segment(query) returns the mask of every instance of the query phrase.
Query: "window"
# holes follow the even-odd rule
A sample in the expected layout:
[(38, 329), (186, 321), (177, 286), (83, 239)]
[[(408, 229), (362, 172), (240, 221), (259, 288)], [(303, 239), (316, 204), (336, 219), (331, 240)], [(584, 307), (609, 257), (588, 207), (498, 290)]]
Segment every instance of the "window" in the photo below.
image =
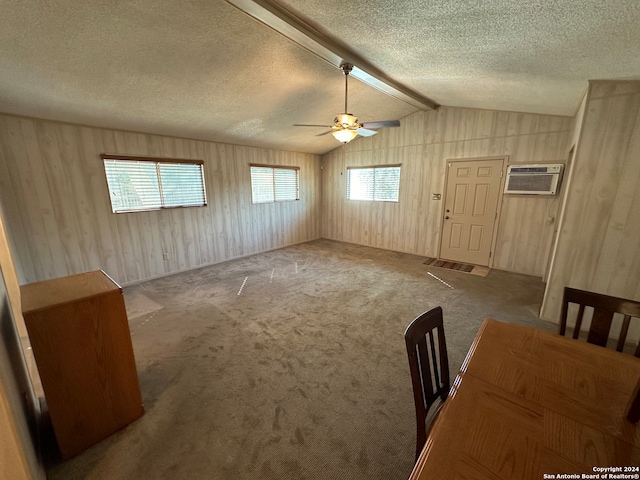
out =
[(347, 172), (347, 199), (352, 200), (387, 201), (394, 202), (398, 202), (399, 198), (400, 170), (400, 165), (391, 165), (387, 166), (365, 167), (348, 167)]
[(206, 205), (206, 194), (204, 180), (203, 161), (195, 160), (183, 160), (107, 155), (102, 155), (113, 212), (118, 213), (153, 210), (165, 208), (201, 206)]
[(252, 203), (256, 204), (261, 203), (270, 203), (275, 202), (299, 200), (299, 167), (274, 167), (262, 165), (250, 165), (250, 169), (252, 192)]

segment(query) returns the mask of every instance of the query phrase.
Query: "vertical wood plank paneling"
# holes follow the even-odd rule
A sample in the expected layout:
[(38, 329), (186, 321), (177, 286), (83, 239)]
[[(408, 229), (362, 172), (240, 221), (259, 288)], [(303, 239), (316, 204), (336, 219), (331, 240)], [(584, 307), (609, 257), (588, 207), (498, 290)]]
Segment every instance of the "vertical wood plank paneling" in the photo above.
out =
[[(102, 268), (119, 283), (128, 283), (314, 239), (320, 237), (320, 156), (314, 155), (71, 125), (0, 114), (0, 151), (3, 155), (1, 186), (8, 182), (10, 187), (0, 189), (0, 201), (6, 211), (7, 228), (18, 247), (17, 265), (21, 284)], [(208, 205), (204, 207), (117, 214), (112, 214), (103, 165), (99, 156), (103, 153), (198, 159), (204, 160)], [(248, 163), (253, 162), (296, 166), (301, 168), (301, 201), (252, 206)]]
[(638, 278), (640, 270), (640, 249), (638, 245), (638, 227), (640, 223), (640, 164), (638, 160), (640, 153), (640, 110), (635, 121), (635, 127), (629, 147), (626, 161), (622, 164), (624, 174), (617, 192), (615, 205), (609, 222), (605, 250), (617, 253), (613, 262), (601, 261), (596, 275), (597, 278), (608, 278), (607, 291), (625, 291), (632, 294), (628, 286), (638, 284), (633, 298), (638, 298), (640, 294), (640, 282)]
[(578, 138), (562, 222), (559, 231), (540, 317), (557, 322), (560, 314), (562, 294), (565, 285), (624, 298), (640, 300), (640, 237), (637, 232), (640, 218), (640, 162), (640, 82), (611, 82), (591, 82), (584, 105), (584, 118), (577, 128)]
[(35, 264), (42, 266), (42, 259), (34, 259), (32, 255), (33, 247), (18, 240), (27, 235), (32, 235), (36, 246), (46, 245), (46, 239), (40, 234), (36, 236), (29, 220), (19, 213), (19, 203), (18, 198), (24, 198), (24, 202), (30, 203), (31, 211), (38, 211), (37, 195), (25, 195), (24, 191), (33, 192), (33, 177), (28, 169), (26, 176), (24, 172), (29, 168), (28, 162), (24, 162), (18, 169), (10, 169), (6, 159), (11, 158), (14, 149), (20, 150), (23, 145), (23, 139), (19, 122), (13, 118), (0, 118), (0, 170), (0, 191), (5, 192), (6, 200), (4, 207), (5, 223), (16, 226), (14, 231), (5, 231), (11, 245), (11, 251), (15, 252), (21, 257), (28, 259), (28, 263), (23, 266), (15, 262), (15, 267), (18, 272), (18, 276), (23, 275), (29, 276), (34, 274), (33, 270)]
[(36, 137), (34, 121), (29, 123), (18, 120), (22, 133), (21, 137), (16, 136), (13, 140), (22, 141), (22, 144), (15, 145), (12, 154), (19, 156), (23, 154), (23, 164), (17, 166), (21, 174), (21, 181), (25, 187), (19, 199), (27, 202), (32, 194), (38, 204), (28, 203), (29, 211), (25, 216), (19, 211), (19, 215), (25, 219), (25, 234), (33, 235), (35, 242), (29, 245), (35, 269), (47, 272), (52, 272), (59, 268), (64, 268), (64, 260), (63, 255), (53, 255), (54, 250), (60, 252), (63, 247), (53, 214), (47, 179), (39, 162), (40, 153)]
[[(124, 283), (319, 237), (321, 209), (324, 237), (425, 255), (437, 255), (441, 217), (441, 202), (431, 200), (431, 193), (443, 193), (446, 159), (507, 155), (512, 163), (565, 160), (570, 118), (446, 108), (433, 112), (418, 112), (404, 120), (402, 128), (383, 130), (376, 136), (359, 140), (324, 157), (324, 170), (319, 174), (317, 156), (75, 126), (5, 116), (5, 124), (19, 123), (19, 136), (3, 133), (3, 151), (11, 151), (8, 168), (11, 178), (19, 178), (18, 197), (26, 199), (28, 191), (37, 192), (37, 202), (15, 202), (11, 217), (23, 219), (15, 230), (30, 238), (22, 273), (32, 281), (60, 276), (95, 267), (96, 262)], [(209, 206), (202, 208), (118, 215), (111, 214), (99, 154), (104, 152), (172, 157), (204, 158)], [(506, 215), (515, 220), (500, 226), (498, 244), (506, 247), (495, 252), (494, 267), (540, 275), (552, 227), (545, 223), (549, 211), (536, 199), (511, 198), (504, 204)], [(346, 165), (369, 165), (373, 163), (403, 163), (403, 178), (408, 178), (408, 190), (403, 179), (400, 203), (371, 206), (365, 202), (345, 202)], [(300, 201), (266, 206), (251, 206), (248, 164), (255, 158), (261, 163), (305, 165), (301, 173), (303, 189)], [(88, 161), (95, 162), (96, 168), (85, 169)], [(167, 261), (161, 259), (164, 251), (170, 255)]]
[(80, 156), (79, 161), (87, 191), (86, 199), (88, 203), (85, 214), (92, 218), (94, 225), (94, 239), (98, 250), (98, 260), (92, 269), (101, 268), (112, 277), (119, 277), (123, 269), (122, 259), (117, 257), (114, 242), (114, 222), (110, 214), (110, 201), (101, 159), (95, 155), (95, 151), (104, 151), (100, 135), (97, 135), (95, 130), (87, 127), (79, 127), (79, 140)]
[(59, 129), (59, 145), (61, 158), (64, 159), (63, 163), (66, 167), (65, 172), (69, 180), (69, 190), (73, 192), (74, 201), (67, 201), (67, 206), (76, 222), (79, 248), (89, 254), (83, 259), (82, 269), (86, 271), (98, 269), (101, 264), (100, 260), (101, 254), (100, 249), (96, 241), (98, 234), (95, 218), (92, 214), (91, 193), (89, 189), (90, 177), (85, 170), (84, 166), (82, 137), (78, 126), (66, 125), (61, 125)]
[[(381, 130), (376, 136), (357, 140), (323, 156), (323, 210), (322, 235), (327, 238), (428, 256), (438, 256), (443, 203), (432, 199), (432, 193), (443, 193), (447, 160), (464, 158), (507, 157), (510, 163), (565, 162), (571, 126), (571, 118), (495, 111), (442, 107), (434, 112), (417, 112), (403, 119), (399, 128)], [(493, 264), (495, 268), (542, 276), (550, 246), (554, 226), (547, 219), (556, 216), (557, 198), (504, 197), (505, 220), (500, 222)], [(347, 202), (340, 174), (347, 166), (402, 163), (402, 181), (399, 208), (383, 207), (373, 202)]]
[(38, 120), (35, 124), (35, 139), (40, 156), (37, 160), (38, 166), (32, 173), (37, 176), (43, 171), (47, 187), (45, 191), (48, 195), (50, 203), (47, 208), (46, 216), (50, 230), (56, 233), (51, 236), (53, 241), (60, 240), (60, 248), (52, 252), (55, 268), (59, 268), (82, 271), (82, 259), (75, 254), (79, 249), (76, 222), (68, 201), (70, 193), (70, 188), (68, 184), (68, 175), (63, 165), (58, 146), (58, 132), (54, 125)]
[[(616, 237), (615, 244), (606, 246), (616, 252), (615, 259), (610, 262), (604, 261), (600, 262), (600, 269), (595, 276), (607, 279), (607, 285), (602, 287), (605, 291), (614, 293), (623, 292), (628, 297), (636, 299), (640, 298), (640, 282), (638, 278), (640, 270), (640, 247), (638, 243), (638, 232), (637, 227), (640, 223), (640, 175), (635, 174), (630, 176), (635, 180), (635, 184), (630, 191), (634, 192), (631, 205), (627, 210), (626, 218), (622, 218), (611, 225)], [(636, 161), (634, 165), (630, 166), (630, 170), (636, 169), (640, 166), (640, 162)], [(640, 152), (640, 145), (636, 145), (633, 151)], [(635, 137), (640, 143), (640, 130)], [(636, 123), (640, 127), (640, 120)]]
[[(198, 264), (205, 264), (210, 259), (216, 259), (214, 244), (215, 244), (215, 223), (212, 218), (208, 218), (209, 207), (196, 209), (198, 217), (197, 220), (199, 229), (198, 236), (200, 247), (201, 255), (198, 260)], [(207, 158), (207, 153), (206, 142), (200, 141), (192, 142), (192, 148), (190, 152), (189, 158), (198, 158), (203, 159)], [(207, 191), (206, 193), (208, 202), (210, 202)], [(205, 190), (206, 188), (206, 178), (205, 180)]]
[[(628, 211), (629, 205), (624, 203), (624, 193), (619, 195), (626, 173), (625, 165), (638, 161), (638, 157), (629, 158), (629, 142), (637, 125), (637, 116), (640, 109), (640, 94), (611, 97), (598, 103), (607, 106), (598, 110), (593, 103), (589, 114), (600, 113), (602, 124), (598, 130), (597, 139), (592, 142), (585, 139), (585, 147), (600, 152), (609, 159), (606, 163), (598, 163), (595, 169), (598, 173), (592, 177), (591, 192), (584, 206), (587, 213), (583, 220), (583, 233), (590, 241), (584, 244), (583, 255), (587, 258), (597, 259), (597, 262), (577, 262), (572, 274), (578, 278), (590, 279), (590, 283), (600, 283), (596, 275), (598, 264), (604, 260), (611, 261), (612, 255), (616, 250), (608, 249), (605, 240), (610, 228), (618, 228), (622, 226), (611, 224), (617, 210), (619, 216)], [(598, 222), (591, 221), (598, 217)], [(602, 128), (606, 124), (606, 130)]]

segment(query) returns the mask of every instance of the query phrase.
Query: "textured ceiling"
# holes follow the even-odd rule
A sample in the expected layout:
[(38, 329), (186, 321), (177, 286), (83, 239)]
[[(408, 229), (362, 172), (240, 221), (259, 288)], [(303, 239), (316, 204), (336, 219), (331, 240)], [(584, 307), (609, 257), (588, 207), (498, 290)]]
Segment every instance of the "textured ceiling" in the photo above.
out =
[[(48, 1), (4, 0), (0, 5), (0, 112), (106, 127), (316, 153), (328, 152), (338, 144), (329, 134), (318, 138), (314, 128), (291, 127), (293, 123), (328, 123), (343, 110), (343, 76), (339, 70), (222, 0), (163, 1), (67, 0)], [(349, 2), (333, 0), (310, 0), (282, 3), (327, 34), (347, 43), (354, 51), (397, 81), (442, 105), (566, 115), (573, 115), (589, 79), (640, 78), (640, 0), (495, 0), (491, 1), (457, 0)], [(363, 121), (402, 118), (416, 109), (355, 80), (350, 83), (349, 109)]]

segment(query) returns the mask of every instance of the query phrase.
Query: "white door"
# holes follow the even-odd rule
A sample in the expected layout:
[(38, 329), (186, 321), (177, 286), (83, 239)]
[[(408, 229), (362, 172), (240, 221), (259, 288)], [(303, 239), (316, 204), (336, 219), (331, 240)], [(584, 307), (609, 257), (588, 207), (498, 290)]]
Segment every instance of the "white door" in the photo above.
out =
[(440, 258), (458, 262), (489, 266), (494, 228), (497, 217), (497, 211), (503, 165), (503, 159), (494, 160), (450, 161), (447, 167), (447, 181), (445, 199), (445, 208), (441, 241)]

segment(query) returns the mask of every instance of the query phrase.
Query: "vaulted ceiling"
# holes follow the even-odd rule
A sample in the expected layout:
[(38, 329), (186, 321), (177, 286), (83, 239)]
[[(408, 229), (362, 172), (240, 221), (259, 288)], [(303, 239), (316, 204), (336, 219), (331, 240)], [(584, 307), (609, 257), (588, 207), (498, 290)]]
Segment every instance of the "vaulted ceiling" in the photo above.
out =
[[(340, 144), (329, 135), (316, 136), (325, 130), (291, 126), (295, 123), (329, 124), (344, 108), (344, 77), (339, 69), (224, 0), (158, 1), (74, 0), (4, 0), (0, 5), (0, 112), (99, 126), (240, 144), (316, 153), (328, 152)], [(640, 79), (640, 2), (636, 0), (412, 0), (349, 2), (334, 0), (280, 1), (297, 17), (349, 49), (395, 81), (441, 105), (573, 116), (588, 79)], [(401, 119), (418, 109), (354, 79), (349, 84), (349, 109), (363, 121)]]

